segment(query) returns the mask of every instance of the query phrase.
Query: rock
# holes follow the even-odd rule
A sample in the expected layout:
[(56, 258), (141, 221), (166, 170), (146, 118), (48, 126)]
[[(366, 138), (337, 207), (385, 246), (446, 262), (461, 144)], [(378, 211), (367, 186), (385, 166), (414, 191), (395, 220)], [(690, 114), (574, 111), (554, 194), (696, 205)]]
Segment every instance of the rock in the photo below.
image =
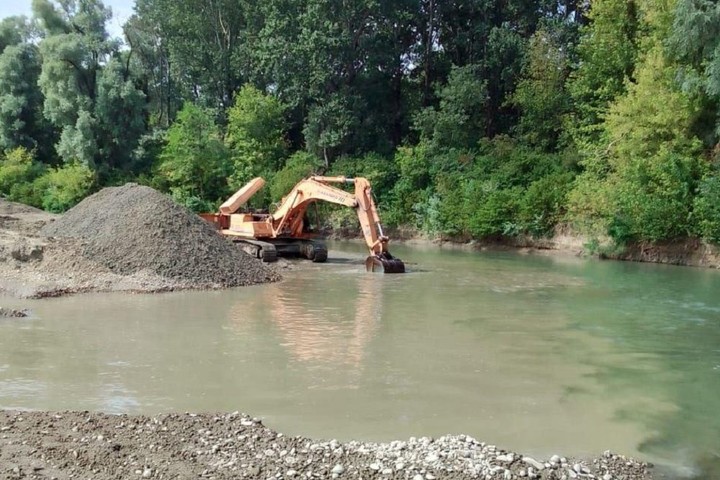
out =
[(561, 460), (559, 456), (557, 455), (552, 455), (549, 460), (551, 464), (555, 465), (559, 464)]
[(527, 464), (539, 471), (542, 471), (545, 467), (544, 465), (531, 457), (522, 457), (522, 461)]
[(146, 468), (143, 470), (142, 477), (145, 478), (150, 478), (152, 475), (152, 471), (150, 468)]
[(333, 467), (332, 472), (333, 474), (337, 474), (339, 475), (343, 473), (344, 473), (345, 469), (343, 465), (339, 464), (337, 464)]
[(425, 462), (429, 463), (433, 463), (438, 461), (439, 460), (439, 456), (435, 453), (429, 453), (425, 458)]
[(496, 458), (497, 461), (507, 463), (512, 463), (514, 460), (514, 455), (510, 453), (508, 454), (502, 455), (498, 455)]
[(612, 475), (608, 474), (604, 474), (606, 475), (603, 475), (602, 480), (613, 480), (613, 479)]

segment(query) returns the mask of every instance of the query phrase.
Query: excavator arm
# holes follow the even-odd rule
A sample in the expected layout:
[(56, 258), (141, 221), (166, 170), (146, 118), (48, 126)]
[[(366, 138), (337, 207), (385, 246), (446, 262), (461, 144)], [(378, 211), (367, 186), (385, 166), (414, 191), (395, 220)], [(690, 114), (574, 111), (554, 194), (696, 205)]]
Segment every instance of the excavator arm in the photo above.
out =
[[(324, 201), (341, 205), (352, 208), (356, 211), (363, 235), (371, 255), (366, 259), (366, 270), (371, 271), (381, 270), (387, 273), (405, 273), (404, 264), (389, 253), (387, 246), (389, 239), (384, 235), (377, 209), (372, 194), (370, 183), (364, 178), (357, 178), (313, 176), (298, 183), (293, 189), (283, 200), (278, 208), (272, 215), (273, 235), (277, 237), (285, 235), (298, 238), (302, 235), (303, 219), (309, 205), (318, 201)], [(332, 183), (345, 184), (353, 184), (355, 188), (354, 194), (331, 185)]]

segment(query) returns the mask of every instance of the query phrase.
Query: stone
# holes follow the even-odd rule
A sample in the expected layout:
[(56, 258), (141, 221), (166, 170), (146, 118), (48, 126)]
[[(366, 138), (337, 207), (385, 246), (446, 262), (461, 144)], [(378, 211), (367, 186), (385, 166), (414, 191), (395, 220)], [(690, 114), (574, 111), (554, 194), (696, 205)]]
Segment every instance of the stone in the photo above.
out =
[(340, 475), (341, 474), (345, 471), (344, 465), (338, 464), (334, 466), (332, 470), (332, 473)]
[(522, 461), (527, 464), (539, 471), (542, 471), (545, 467), (544, 465), (531, 457), (522, 457)]
[(143, 479), (144, 478), (150, 478), (152, 475), (152, 470), (149, 468), (145, 468), (142, 474)]

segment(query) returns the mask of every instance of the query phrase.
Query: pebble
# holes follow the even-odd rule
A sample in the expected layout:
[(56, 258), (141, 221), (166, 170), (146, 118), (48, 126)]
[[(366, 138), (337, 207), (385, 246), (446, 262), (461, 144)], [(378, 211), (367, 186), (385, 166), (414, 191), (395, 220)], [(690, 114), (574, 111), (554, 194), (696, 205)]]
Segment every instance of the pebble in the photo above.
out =
[(434, 453), (430, 453), (425, 457), (425, 461), (428, 463), (433, 463), (438, 461), (439, 460), (439, 456), (438, 455)]
[(342, 464), (338, 464), (333, 467), (332, 472), (334, 474), (338, 474), (338, 475), (342, 474), (345, 470), (345, 469)]
[(152, 471), (150, 468), (146, 468), (142, 473), (142, 477), (145, 478), (150, 478), (152, 475)]
[(522, 461), (527, 464), (539, 471), (542, 471), (545, 467), (544, 465), (531, 457), (522, 457)]

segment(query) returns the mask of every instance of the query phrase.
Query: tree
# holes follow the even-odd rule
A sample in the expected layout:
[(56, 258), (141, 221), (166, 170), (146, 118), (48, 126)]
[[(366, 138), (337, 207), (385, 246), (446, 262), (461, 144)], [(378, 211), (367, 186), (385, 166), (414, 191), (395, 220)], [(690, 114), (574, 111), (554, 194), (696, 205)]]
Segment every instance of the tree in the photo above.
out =
[(227, 149), (223, 142), (220, 130), (215, 123), (211, 111), (188, 102), (178, 114), (176, 121), (170, 128), (167, 135), (167, 143), (160, 155), (156, 174), (164, 181), (177, 200), (189, 206), (196, 205), (200, 208), (208, 208), (209, 202), (228, 197), (230, 191), (227, 178), (232, 174), (232, 166)]
[(228, 111), (228, 122), (225, 140), (233, 160), (234, 166), (234, 171), (231, 177), (231, 184), (234, 188), (238, 188), (250, 179), (251, 175), (269, 175), (280, 169), (282, 160), (286, 157), (287, 145), (284, 137), (286, 129), (286, 122), (284, 116), (284, 106), (273, 96), (264, 94), (256, 88), (250, 85), (245, 85), (236, 94), (234, 104)]
[(563, 117), (568, 111), (570, 104), (565, 86), (568, 70), (568, 61), (567, 54), (552, 31), (542, 29), (533, 34), (527, 54), (527, 62), (523, 70), (523, 75), (510, 101), (520, 109), (521, 117), (516, 129), (521, 138), (528, 144), (546, 151), (555, 151), (563, 129)]
[(44, 97), (44, 115), (61, 134), (56, 151), (65, 162), (81, 162), (100, 174), (101, 179), (109, 177), (113, 171), (131, 166), (132, 153), (145, 129), (145, 96), (135, 85), (133, 77), (119, 49), (119, 42), (108, 37), (105, 26), (112, 13), (98, 0), (77, 1), (64, 0), (58, 9), (48, 0), (33, 0), (33, 8), (45, 31), (45, 37), (39, 44), (42, 63), (38, 84)]
[[(150, 24), (157, 29), (157, 38), (161, 43), (157, 51), (163, 55), (167, 51), (169, 58), (168, 65), (177, 87), (181, 89), (183, 98), (194, 101), (222, 112), (231, 105), (234, 93), (245, 83), (247, 78), (249, 52), (244, 50), (248, 3), (244, 0), (138, 0), (136, 6), (137, 16), (145, 25), (145, 32)], [(128, 36), (135, 45), (137, 37)]]
[(683, 87), (698, 97), (702, 105), (702, 110), (694, 127), (709, 146), (716, 144), (720, 139), (720, 5), (716, 2), (705, 0), (678, 0), (672, 31), (669, 41), (676, 58), (686, 66), (682, 71)]
[(439, 108), (428, 107), (418, 114), (414, 124), (421, 134), (421, 139), (428, 141), (434, 148), (473, 148), (483, 135), (486, 125), (486, 120), (484, 108), (487, 102), (487, 83), (480, 78), (477, 65), (470, 65), (463, 67), (454, 67), (449, 77), (447, 85), (438, 89), (437, 95), (440, 99)]
[(641, 23), (637, 0), (595, 0), (588, 14), (591, 23), (582, 30), (582, 36), (578, 46), (579, 68), (572, 74), (568, 87), (575, 109), (570, 125), (578, 142), (594, 141), (598, 139), (598, 127), (610, 103), (617, 97), (625, 92), (627, 80), (632, 80), (636, 61), (639, 51), (638, 39), (640, 35)]

